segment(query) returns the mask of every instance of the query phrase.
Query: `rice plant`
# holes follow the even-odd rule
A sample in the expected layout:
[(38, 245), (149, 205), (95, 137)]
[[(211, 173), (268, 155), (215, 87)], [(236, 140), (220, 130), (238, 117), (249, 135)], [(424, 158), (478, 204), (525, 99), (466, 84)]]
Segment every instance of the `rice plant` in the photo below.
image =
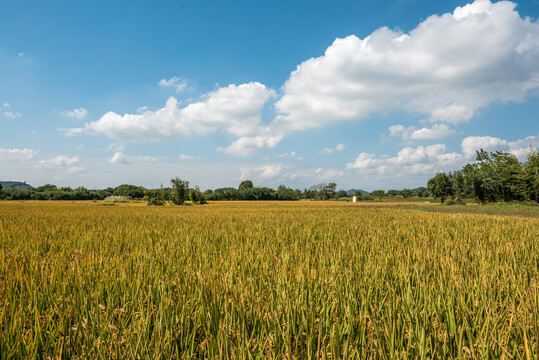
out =
[(424, 212), (410, 209), (368, 208), (335, 202), (289, 203), (265, 202), (227, 202), (196, 207), (98, 206), (91, 203), (37, 203), (1, 202), (0, 213), (0, 359), (61, 358), (85, 359), (108, 358), (176, 359), (209, 358), (403, 359), (407, 358), (454, 359), (500, 358), (537, 359), (539, 355), (539, 218)]

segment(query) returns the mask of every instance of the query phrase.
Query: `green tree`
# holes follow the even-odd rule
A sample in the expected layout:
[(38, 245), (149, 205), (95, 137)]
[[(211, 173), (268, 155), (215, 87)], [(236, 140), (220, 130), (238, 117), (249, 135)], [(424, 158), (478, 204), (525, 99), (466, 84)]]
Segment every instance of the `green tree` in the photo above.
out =
[(452, 182), (449, 176), (444, 172), (438, 172), (433, 178), (429, 179), (427, 184), (427, 188), (430, 192), (435, 198), (440, 198), (442, 204), (448, 197), (452, 196), (453, 192)]
[(143, 198), (144, 196), (144, 188), (140, 186), (131, 185), (127, 184), (123, 184), (114, 188), (113, 195), (116, 196), (124, 196), (134, 198)]
[(385, 191), (383, 190), (376, 190), (371, 193), (371, 194), (373, 197), (377, 197), (379, 198), (379, 202), (383, 201), (382, 200), (382, 198), (385, 194)]
[(35, 189), (36, 192), (40, 192), (53, 191), (58, 190), (57, 186), (55, 185), (49, 184), (45, 184), (47, 185), (43, 185), (36, 188)]
[(539, 152), (535, 149), (531, 148), (528, 154), (527, 160), (524, 166), (524, 174), (525, 192), (527, 199), (535, 202), (539, 202)]
[(388, 196), (392, 196), (393, 197), (398, 195), (399, 193), (399, 191), (398, 190), (390, 189), (392, 190), (388, 190), (387, 193)]
[(176, 205), (180, 205), (184, 203), (188, 195), (189, 189), (189, 182), (181, 179), (178, 176), (170, 180), (172, 188), (171, 201)]
[(408, 198), (412, 196), (412, 192), (411, 190), (407, 188), (402, 188), (404, 189), (400, 190), (400, 194), (401, 194), (403, 198)]
[(328, 184), (323, 186), (321, 191), (320, 192), (320, 198), (323, 200), (327, 200), (331, 198), (334, 198), (336, 194), (336, 183), (330, 183)]
[(277, 189), (275, 194), (277, 198), (277, 200), (298, 200), (299, 198), (298, 194), (293, 189), (289, 188), (284, 185), (280, 185)]
[(189, 198), (193, 204), (207, 204), (207, 202), (204, 193), (200, 191), (199, 187), (197, 185), (194, 189), (190, 189), (189, 192)]
[(158, 189), (149, 190), (145, 190), (145, 195), (143, 199), (147, 201), (147, 205), (152, 206), (162, 206), (166, 204), (167, 194), (166, 188), (165, 190), (163, 186), (161, 183), (161, 187)]
[(448, 176), (451, 180), (453, 189), (453, 195), (457, 201), (461, 200), (465, 197), (469, 197), (471, 193), (469, 185), (464, 172), (462, 171), (453, 171), (455, 172), (450, 172)]
[(514, 155), (507, 152), (496, 151), (491, 153), (481, 150), (477, 152), (476, 163), (466, 165), (462, 170), (471, 189), (476, 199), (483, 203), (488, 202), (503, 201), (524, 200), (526, 192), (525, 175), (523, 166)]
[(252, 181), (250, 180), (245, 180), (241, 182), (238, 188), (239, 190), (252, 189), (254, 186)]

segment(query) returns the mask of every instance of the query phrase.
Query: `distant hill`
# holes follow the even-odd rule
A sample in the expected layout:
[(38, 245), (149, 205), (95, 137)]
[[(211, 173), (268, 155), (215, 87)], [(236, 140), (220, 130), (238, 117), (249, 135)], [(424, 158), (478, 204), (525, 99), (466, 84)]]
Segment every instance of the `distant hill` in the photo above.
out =
[(0, 183), (4, 189), (9, 189), (26, 190), (30, 190), (34, 188), (25, 182), (15, 181), (0, 181)]
[(366, 195), (371, 193), (364, 190), (356, 189), (351, 189), (347, 191), (346, 192), (348, 196), (352, 196), (354, 195), (356, 191), (360, 191), (361, 193)]

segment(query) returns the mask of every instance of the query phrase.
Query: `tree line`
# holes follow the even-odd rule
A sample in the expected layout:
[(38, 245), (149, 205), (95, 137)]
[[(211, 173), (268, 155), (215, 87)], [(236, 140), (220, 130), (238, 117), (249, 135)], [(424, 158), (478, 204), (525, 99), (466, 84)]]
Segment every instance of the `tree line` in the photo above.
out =
[(191, 188), (188, 181), (176, 177), (170, 180), (170, 187), (161, 186), (157, 189), (147, 189), (141, 186), (126, 184), (99, 190), (92, 190), (82, 187), (75, 188), (65, 187), (59, 187), (49, 184), (33, 188), (28, 185), (25, 190), (9, 188), (0, 189), (0, 199), (9, 200), (101, 200), (115, 198), (126, 201), (131, 200), (145, 200), (150, 205), (161, 205), (169, 201), (175, 204), (183, 204), (186, 200), (196, 204), (203, 204), (209, 201), (232, 200), (328, 200), (346, 198), (353, 195), (360, 201), (370, 201), (384, 197), (393, 197), (400, 196), (405, 198), (413, 196), (423, 197), (429, 195), (426, 188), (394, 190), (376, 190), (370, 193), (362, 192), (358, 190), (352, 195), (343, 190), (337, 190), (337, 184), (333, 182), (317, 184), (303, 190), (290, 188), (284, 185), (279, 186), (275, 189), (267, 187), (256, 187), (251, 180), (243, 180), (237, 188), (225, 187), (202, 191), (196, 186)]
[(432, 178), (428, 180), (427, 187), (433, 196), (440, 199), (443, 204), (448, 198), (460, 202), (465, 198), (474, 198), (481, 203), (521, 201), (539, 202), (539, 154), (536, 149), (530, 148), (526, 162), (519, 162), (516, 156), (507, 152), (498, 151), (494, 152), (487, 152), (482, 149), (476, 153), (476, 162), (466, 165), (460, 170), (447, 173), (439, 172)]

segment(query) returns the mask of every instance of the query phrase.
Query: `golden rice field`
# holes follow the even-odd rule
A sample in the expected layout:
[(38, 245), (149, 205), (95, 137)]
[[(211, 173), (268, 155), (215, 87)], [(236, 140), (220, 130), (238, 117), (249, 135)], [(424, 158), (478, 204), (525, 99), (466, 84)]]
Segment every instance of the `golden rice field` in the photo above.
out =
[(0, 358), (125, 359), (260, 358), (431, 359), (538, 359), (539, 353), (539, 218), (442, 213), (331, 202), (224, 202), (204, 206), (148, 207), (143, 204), (104, 206), (90, 202), (0, 202)]

